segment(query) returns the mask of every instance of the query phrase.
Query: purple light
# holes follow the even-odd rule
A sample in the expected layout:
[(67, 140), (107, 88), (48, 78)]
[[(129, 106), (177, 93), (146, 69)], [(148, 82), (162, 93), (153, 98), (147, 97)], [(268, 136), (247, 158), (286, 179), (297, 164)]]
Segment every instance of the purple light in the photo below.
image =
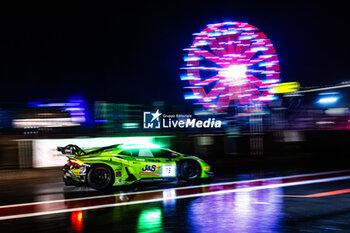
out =
[(47, 102), (49, 101), (43, 102), (45, 101), (28, 102), (28, 106), (31, 107), (61, 107), (61, 110), (70, 112), (69, 113), (71, 118), (71, 122), (82, 123), (86, 122), (86, 112), (85, 101), (80, 99), (71, 99), (67, 101), (69, 102)]

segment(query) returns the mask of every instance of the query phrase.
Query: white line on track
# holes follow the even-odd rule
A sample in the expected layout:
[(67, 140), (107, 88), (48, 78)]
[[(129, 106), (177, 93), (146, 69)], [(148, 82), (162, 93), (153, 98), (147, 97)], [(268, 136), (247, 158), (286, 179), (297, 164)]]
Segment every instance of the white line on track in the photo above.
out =
[[(9, 216), (0, 217), (0, 220), (5, 220), (21, 218), (30, 217), (40, 216), (44, 215), (57, 214), (78, 211), (97, 209), (112, 207), (138, 204), (156, 202), (163, 201), (171, 199), (180, 199), (198, 197), (204, 196), (224, 194), (237, 192), (258, 190), (265, 189), (284, 187), (301, 185), (317, 183), (335, 181), (341, 180), (350, 179), (350, 176), (342, 176), (340, 177), (328, 178), (311, 180), (307, 181), (301, 181), (286, 183), (265, 185), (261, 186), (239, 188), (230, 190), (214, 191), (215, 192), (202, 193), (178, 196), (171, 198), (159, 198), (147, 200), (143, 200), (130, 202), (120, 203), (107, 204), (94, 206), (65, 209), (52, 211), (48, 211), (32, 213)], [(289, 178), (287, 177), (281, 177), (284, 178)]]
[(32, 205), (45, 204), (74, 201), (85, 200), (113, 197), (122, 195), (139, 194), (157, 192), (161, 192), (167, 190), (178, 190), (194, 188), (208, 187), (220, 185), (225, 185), (236, 184), (256, 182), (263, 181), (277, 180), (281, 179), (305, 177), (309, 176), (322, 175), (335, 174), (345, 172), (350, 172), (350, 168), (349, 170), (344, 170), (325, 172), (312, 173), (297, 175), (283, 176), (279, 177), (265, 178), (249, 180), (234, 181), (228, 182), (223, 182), (207, 184), (191, 186), (178, 187), (174, 188), (159, 189), (143, 191), (133, 192), (128, 192), (124, 193), (122, 192), (114, 194), (102, 195), (93, 196), (76, 198), (52, 200), (35, 202), (24, 203), (5, 205), (0, 206), (0, 208), (16, 207)]

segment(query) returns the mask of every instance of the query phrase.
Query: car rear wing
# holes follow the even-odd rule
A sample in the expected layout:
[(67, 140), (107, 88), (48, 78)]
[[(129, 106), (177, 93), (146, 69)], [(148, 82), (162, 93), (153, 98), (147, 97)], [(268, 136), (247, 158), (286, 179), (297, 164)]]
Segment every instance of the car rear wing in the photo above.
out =
[(57, 150), (61, 152), (62, 154), (67, 155), (72, 155), (79, 156), (86, 155), (87, 153), (79, 147), (76, 145), (70, 144), (64, 147), (57, 147)]
[(83, 151), (79, 146), (71, 144), (68, 145), (64, 147), (57, 147), (57, 150), (61, 152), (62, 154), (66, 155), (70, 156), (68, 155), (82, 156), (96, 153), (103, 152), (103, 151), (113, 149), (117, 147), (122, 144), (117, 144), (109, 146), (101, 147), (91, 150)]

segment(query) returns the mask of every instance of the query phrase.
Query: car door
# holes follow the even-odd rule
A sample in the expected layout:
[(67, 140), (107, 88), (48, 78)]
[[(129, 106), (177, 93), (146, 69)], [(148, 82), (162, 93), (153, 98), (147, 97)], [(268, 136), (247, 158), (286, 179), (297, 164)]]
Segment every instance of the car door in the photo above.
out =
[(123, 155), (123, 158), (127, 160), (129, 165), (127, 167), (128, 172), (134, 175), (137, 179), (146, 178), (157, 178), (161, 177), (161, 161), (153, 156), (152, 152), (148, 149), (126, 149), (121, 152), (118, 154)]
[[(157, 154), (156, 151), (151, 149), (146, 148), (144, 149), (139, 149), (138, 157), (137, 157), (135, 162), (139, 164), (137, 165), (138, 169), (137, 171), (141, 178), (149, 178), (164, 177), (175, 176), (176, 174), (175, 172), (174, 174), (176, 164), (169, 158), (165, 158), (160, 156), (154, 156)], [(168, 172), (166, 171), (171, 170)]]
[(177, 173), (176, 175), (177, 170), (176, 167), (176, 163), (174, 159), (177, 155), (173, 153), (173, 151), (161, 148), (162, 149), (156, 149), (152, 150), (152, 153), (155, 158), (160, 160), (162, 164), (161, 166), (162, 176), (163, 177), (176, 177)]

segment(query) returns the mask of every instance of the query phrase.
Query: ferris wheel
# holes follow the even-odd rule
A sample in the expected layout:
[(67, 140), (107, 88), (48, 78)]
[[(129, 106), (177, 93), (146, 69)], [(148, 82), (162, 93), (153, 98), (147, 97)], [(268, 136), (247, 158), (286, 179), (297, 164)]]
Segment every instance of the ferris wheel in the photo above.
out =
[(222, 22), (224, 23), (210, 24), (203, 31), (194, 34), (195, 38), (190, 48), (183, 49), (188, 52), (184, 59), (186, 65), (182, 68), (187, 72), (181, 76), (181, 80), (185, 80), (189, 85), (184, 88), (188, 91), (185, 95), (185, 99), (192, 99), (207, 108), (221, 110), (227, 108), (233, 100), (234, 106), (261, 106), (269, 102), (274, 99), (273, 88), (277, 86), (280, 81), (279, 63), (277, 54), (271, 42), (264, 33), (257, 28), (247, 23), (237, 22)]

